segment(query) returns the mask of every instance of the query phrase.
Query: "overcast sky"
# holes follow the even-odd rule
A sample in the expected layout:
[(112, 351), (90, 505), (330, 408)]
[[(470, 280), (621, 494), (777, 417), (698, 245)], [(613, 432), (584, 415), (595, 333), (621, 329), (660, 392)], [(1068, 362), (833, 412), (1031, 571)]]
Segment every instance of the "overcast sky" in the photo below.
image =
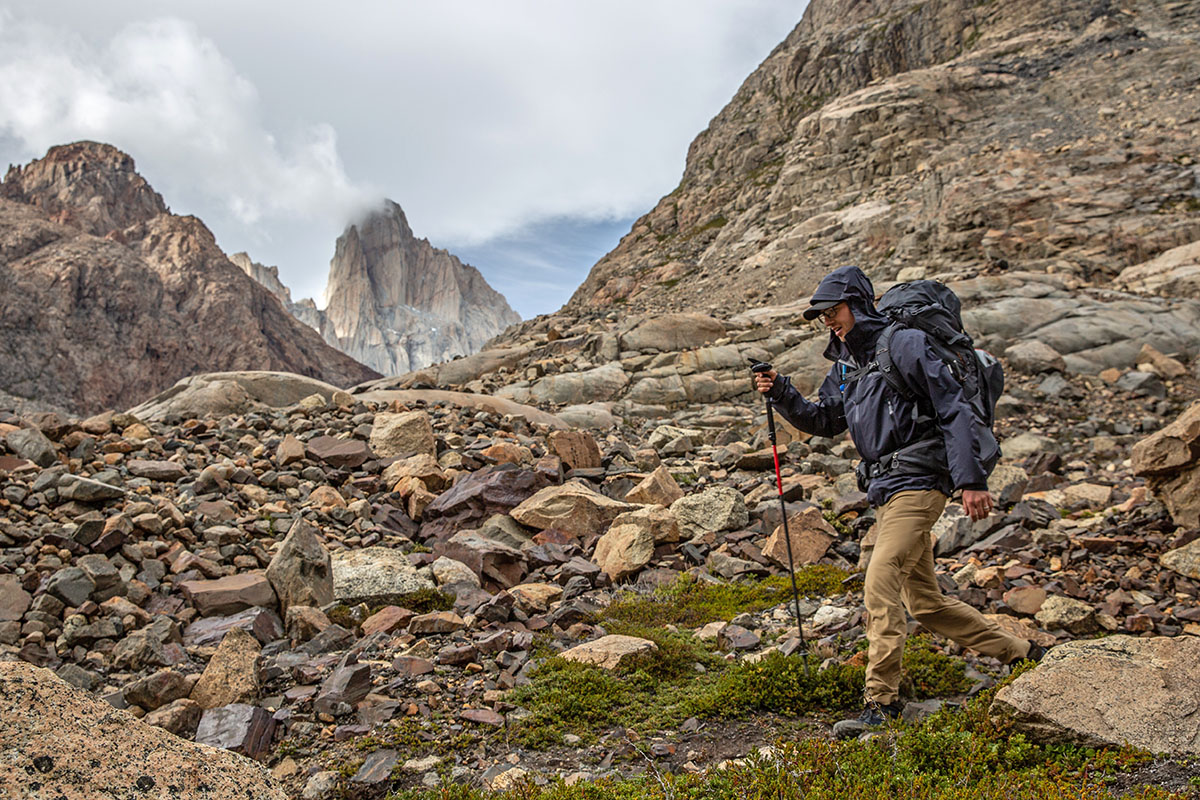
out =
[(473, 263), (523, 317), (551, 312), (565, 301), (591, 268), (681, 177), (688, 144), (732, 96), (740, 84), (799, 21), (807, 0), (382, 0), (356, 3), (126, 0), (0, 0), (0, 163), (25, 163), (53, 145), (86, 138), (109, 142), (128, 152), (174, 212), (201, 216), (227, 252), (248, 251), (255, 260), (276, 265), (294, 297), (320, 296), (336, 238), (348, 223), (383, 196), (401, 204), (415, 233)]

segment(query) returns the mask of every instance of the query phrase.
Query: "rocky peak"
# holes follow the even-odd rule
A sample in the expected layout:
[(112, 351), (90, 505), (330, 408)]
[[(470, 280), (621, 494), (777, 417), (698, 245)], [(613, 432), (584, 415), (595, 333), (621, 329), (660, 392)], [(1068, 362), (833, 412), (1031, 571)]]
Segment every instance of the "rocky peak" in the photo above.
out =
[(960, 0), (812, 0), (800, 24), (765, 60), (690, 147), (682, 179), (593, 270), (568, 305), (575, 312), (615, 305), (646, 311), (736, 308), (807, 297), (823, 272), (837, 263), (859, 263), (876, 279), (891, 279), (909, 267), (966, 278), (1009, 271), (1069, 273), (1081, 279), (1107, 281), (1123, 269), (1200, 238), (1193, 206), (1200, 186), (1193, 145), (1200, 126), (1200, 13), (1195, 4), (1160, 0), (1118, 7), (1104, 0), (1075, 0), (1050, 5), (1029, 0), (982, 4)]
[(0, 196), (40, 208), (53, 220), (102, 237), (153, 218), (168, 211), (163, 199), (136, 171), (134, 159), (111, 145), (88, 141), (82, 141), (51, 148), (44, 157), (23, 166), (10, 166), (0, 189)]
[(294, 372), (345, 387), (377, 374), (329, 346), (319, 335), (288, 314), (274, 296), (231, 263), (201, 219), (170, 214), (161, 198), (134, 169), (133, 159), (108, 145), (81, 143), (51, 149), (45, 157), (8, 173), (0, 200), (0, 286), (16, 289), (0, 292), (0, 391), (75, 411), (129, 406), (196, 372), (250, 368)]
[(291, 294), (289, 288), (283, 284), (279, 277), (278, 267), (265, 265), (253, 261), (246, 252), (239, 252), (231, 255), (229, 260), (278, 298), (286, 308), (292, 304)]
[(385, 374), (398, 374), (477, 350), (483, 343), (520, 319), (502, 295), (490, 287), (479, 271), (446, 251), (415, 237), (400, 206), (390, 200), (364, 220), (349, 227), (338, 240), (327, 287), (328, 304), (325, 313), (340, 349)]

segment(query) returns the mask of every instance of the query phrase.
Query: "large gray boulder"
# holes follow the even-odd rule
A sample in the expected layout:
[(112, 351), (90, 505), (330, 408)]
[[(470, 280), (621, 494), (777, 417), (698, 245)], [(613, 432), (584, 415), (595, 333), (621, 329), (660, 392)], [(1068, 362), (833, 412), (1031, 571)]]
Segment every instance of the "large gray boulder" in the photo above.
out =
[(1036, 741), (1068, 741), (1090, 746), (1131, 746), (1151, 752), (1195, 756), (1200, 754), (1200, 683), (1195, 676), (1195, 666), (1200, 660), (1200, 638), (1187, 636), (1143, 638), (1120, 635), (1094, 640), (1069, 642), (1051, 650), (1037, 668), (1025, 673), (998, 692), (989, 711), (994, 718), (1012, 720), (1015, 730)]
[(727, 330), (724, 323), (712, 317), (698, 313), (671, 313), (644, 317), (635, 321), (631, 328), (620, 334), (620, 345), (623, 350), (649, 350), (661, 352), (685, 350), (699, 347), (723, 336)]
[(286, 800), (287, 794), (263, 766), (227, 750), (198, 745), (140, 720), (63, 681), (49, 671), (20, 661), (0, 663), (0, 785), (5, 796), (45, 800), (104, 800), (121, 797), (172, 798), (190, 800)]
[(699, 493), (683, 497), (671, 504), (670, 511), (675, 517), (684, 538), (693, 538), (706, 533), (727, 530), (734, 530), (744, 527), (749, 522), (749, 515), (743, 496), (735, 489), (725, 486), (716, 486)]
[(422, 590), (435, 588), (431, 580), (419, 573), (403, 553), (384, 547), (370, 547), (357, 550), (340, 552), (332, 555), (333, 591), (335, 600), (350, 605), (365, 603), (373, 605), (399, 604), (409, 595)]
[(169, 417), (188, 418), (202, 418), (209, 415), (216, 417), (245, 412), (255, 408), (275, 408), (295, 405), (305, 398), (315, 394), (321, 395), (327, 402), (339, 390), (336, 386), (311, 378), (290, 373), (266, 371), (241, 371), (199, 374), (182, 379), (169, 389), (128, 411), (141, 420), (162, 420)]
[(320, 607), (330, 603), (334, 596), (331, 558), (316, 534), (316, 529), (303, 519), (297, 519), (267, 568), (266, 577), (271, 584), (279, 601), (281, 616), (293, 605)]

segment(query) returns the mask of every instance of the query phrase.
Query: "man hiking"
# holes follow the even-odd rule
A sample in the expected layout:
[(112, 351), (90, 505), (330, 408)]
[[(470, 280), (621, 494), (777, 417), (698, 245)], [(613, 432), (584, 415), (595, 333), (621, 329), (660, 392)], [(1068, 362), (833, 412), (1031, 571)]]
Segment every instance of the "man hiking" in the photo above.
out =
[[(873, 285), (859, 268), (845, 265), (823, 278), (803, 315), (808, 321), (820, 317), (832, 335), (824, 356), (833, 363), (815, 401), (806, 400), (789, 381), (772, 370), (755, 374), (756, 387), (792, 425), (804, 432), (832, 438), (848, 430), (863, 461), (868, 500), (876, 509), (876, 541), (865, 576), (869, 662), (866, 674), (864, 711), (858, 718), (836, 724), (835, 734), (846, 739), (900, 714), (899, 687), (902, 654), (907, 632), (905, 607), (924, 628), (1009, 664), (1024, 659), (1039, 660), (1045, 651), (1035, 643), (1007, 634), (973, 607), (942, 595), (935, 576), (930, 531), (952, 494), (961, 490), (963, 507), (973, 521), (988, 517), (994, 505), (976, 440), (976, 419), (959, 383), (945, 362), (931, 350), (924, 331), (902, 326), (891, 329), (889, 347), (891, 364), (910, 392), (898, 392), (878, 369), (859, 369), (872, 364), (881, 335), (893, 322), (875, 308)], [(907, 457), (918, 450), (922, 457)]]

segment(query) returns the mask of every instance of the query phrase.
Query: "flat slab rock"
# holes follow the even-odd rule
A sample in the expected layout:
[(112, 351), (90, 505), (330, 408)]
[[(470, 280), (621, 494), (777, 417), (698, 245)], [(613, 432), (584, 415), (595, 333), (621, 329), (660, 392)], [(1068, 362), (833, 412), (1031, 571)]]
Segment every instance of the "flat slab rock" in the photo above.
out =
[(1052, 649), (1036, 668), (1024, 674), (998, 692), (989, 713), (996, 719), (1012, 719), (1016, 730), (1038, 741), (1071, 741), (1090, 746), (1126, 744), (1155, 753), (1200, 756), (1200, 683), (1195, 676), (1195, 665), (1200, 662), (1200, 638), (1188, 636), (1143, 638), (1119, 635), (1095, 640), (1069, 642)]
[(176, 798), (183, 800), (286, 800), (287, 794), (263, 766), (226, 750), (198, 745), (144, 722), (65, 682), (49, 671), (23, 662), (0, 663), (0, 785), (13, 796), (35, 800), (100, 800), (119, 797)]
[(657, 647), (654, 642), (636, 637), (612, 634), (590, 642), (586, 642), (561, 653), (561, 657), (566, 660), (595, 665), (601, 668), (611, 670), (617, 669), (628, 659), (639, 654), (656, 651)]
[(432, 581), (420, 574), (404, 554), (385, 547), (369, 547), (363, 549), (336, 553), (332, 557), (333, 591), (335, 600), (351, 605), (364, 602), (370, 604), (392, 604), (419, 590), (435, 588)]

